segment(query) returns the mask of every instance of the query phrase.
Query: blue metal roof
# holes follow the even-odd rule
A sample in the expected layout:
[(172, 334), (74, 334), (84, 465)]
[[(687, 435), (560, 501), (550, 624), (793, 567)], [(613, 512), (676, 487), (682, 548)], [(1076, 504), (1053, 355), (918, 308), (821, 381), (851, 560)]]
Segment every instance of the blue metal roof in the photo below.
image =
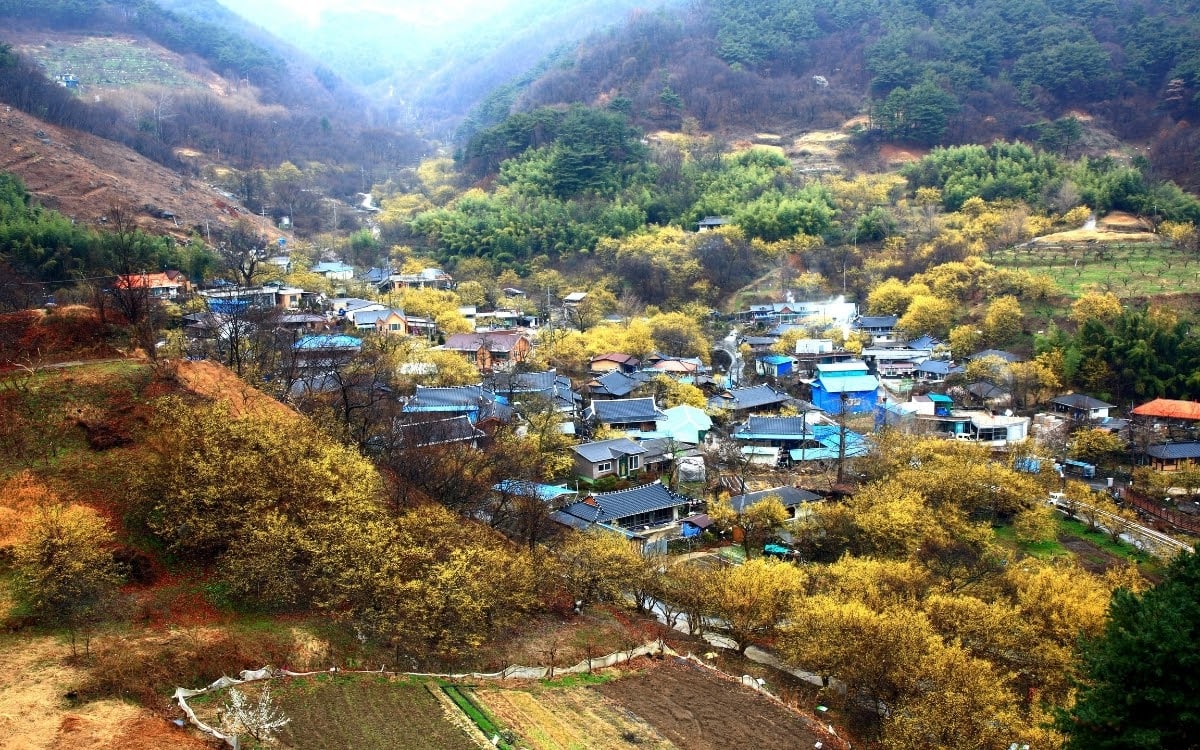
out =
[(500, 482), (493, 486), (493, 489), (499, 492), (512, 492), (527, 495), (535, 495), (543, 501), (551, 501), (561, 496), (577, 494), (575, 490), (566, 487), (536, 483), (520, 480), (507, 479)]
[(360, 349), (362, 344), (361, 339), (342, 334), (337, 335), (314, 335), (306, 336), (296, 341), (293, 345), (293, 349), (309, 351), (327, 349), (336, 349), (340, 350), (349, 349)]

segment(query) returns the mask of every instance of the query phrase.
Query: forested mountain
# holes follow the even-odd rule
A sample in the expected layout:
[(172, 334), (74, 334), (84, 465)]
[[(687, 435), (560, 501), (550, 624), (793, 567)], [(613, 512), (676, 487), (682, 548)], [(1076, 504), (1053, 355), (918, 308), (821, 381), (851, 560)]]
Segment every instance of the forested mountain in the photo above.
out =
[[(1121, 139), (1154, 142), (1156, 166), (1175, 179), (1194, 186), (1196, 134), (1184, 123), (1200, 111), (1200, 19), (1196, 2), (1084, 2), (1061, 5), (1034, 0), (916, 2), (908, 0), (703, 0), (684, 11), (636, 14), (619, 29), (589, 37), (568, 63), (555, 65), (524, 88), (512, 107), (523, 111), (550, 104), (619, 102), (639, 124), (677, 129), (686, 120), (705, 130), (759, 131), (774, 127), (798, 130), (831, 126), (864, 109), (871, 113), (870, 130), (878, 137), (924, 144), (986, 142), (996, 138), (1035, 140), (1048, 125), (1074, 112), (1086, 113)], [(496, 120), (495, 101), (480, 111), (483, 122)]]

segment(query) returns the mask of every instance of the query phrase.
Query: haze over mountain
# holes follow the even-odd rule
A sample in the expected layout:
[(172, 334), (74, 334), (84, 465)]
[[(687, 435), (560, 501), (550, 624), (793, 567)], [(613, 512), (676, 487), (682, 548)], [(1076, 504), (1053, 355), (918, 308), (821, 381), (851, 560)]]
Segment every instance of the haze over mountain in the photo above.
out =
[[(369, 89), (376, 104), (389, 106), (399, 122), (431, 134), (448, 135), (467, 113), (492, 90), (528, 73), (556, 51), (568, 50), (590, 33), (622, 23), (634, 9), (678, 3), (640, 0), (572, 0), (564, 2), (454, 0), (442, 3), (382, 3), (371, 0), (353, 0), (343, 3), (314, 0), (299, 5), (279, 0), (221, 0), (223, 5), (316, 58), (346, 79)], [(192, 0), (174, 0), (181, 5)]]

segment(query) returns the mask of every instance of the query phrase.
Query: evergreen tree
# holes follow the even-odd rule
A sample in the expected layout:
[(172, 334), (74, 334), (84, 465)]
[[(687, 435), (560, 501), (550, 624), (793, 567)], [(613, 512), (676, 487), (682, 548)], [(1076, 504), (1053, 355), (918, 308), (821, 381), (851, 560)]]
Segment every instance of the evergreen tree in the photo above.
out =
[(1145, 748), (1192, 748), (1200, 746), (1200, 708), (1193, 699), (1200, 683), (1200, 559), (1195, 554), (1183, 554), (1174, 561), (1162, 583), (1140, 596), (1123, 589), (1115, 592), (1109, 609), (1110, 618), (1103, 636), (1083, 643), (1082, 663), (1084, 679), (1074, 707), (1059, 714), (1058, 727), (1069, 735), (1068, 748), (1082, 750)]

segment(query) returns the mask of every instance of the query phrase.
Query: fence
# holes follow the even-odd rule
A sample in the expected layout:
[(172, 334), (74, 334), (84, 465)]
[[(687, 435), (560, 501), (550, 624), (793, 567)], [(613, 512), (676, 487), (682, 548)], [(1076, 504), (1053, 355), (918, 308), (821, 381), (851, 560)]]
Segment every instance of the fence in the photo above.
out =
[(393, 674), (398, 676), (417, 677), (455, 681), (474, 680), (535, 679), (552, 679), (557, 675), (585, 673), (594, 669), (609, 667), (644, 656), (680, 656), (660, 639), (626, 651), (619, 651), (603, 656), (586, 659), (574, 665), (566, 667), (545, 666), (535, 667), (514, 665), (493, 673), (476, 672), (451, 674), (439, 673), (389, 673), (382, 670), (339, 670), (335, 667), (327, 671), (297, 672), (267, 667), (256, 670), (243, 670), (236, 679), (225, 675), (204, 688), (192, 689), (177, 687), (172, 697), (178, 704), (187, 717), (189, 722), (203, 732), (227, 744), (237, 750), (238, 742), (236, 736), (227, 735), (199, 719), (187, 702), (188, 698), (252, 682), (281, 677), (300, 677), (332, 673), (361, 674)]

